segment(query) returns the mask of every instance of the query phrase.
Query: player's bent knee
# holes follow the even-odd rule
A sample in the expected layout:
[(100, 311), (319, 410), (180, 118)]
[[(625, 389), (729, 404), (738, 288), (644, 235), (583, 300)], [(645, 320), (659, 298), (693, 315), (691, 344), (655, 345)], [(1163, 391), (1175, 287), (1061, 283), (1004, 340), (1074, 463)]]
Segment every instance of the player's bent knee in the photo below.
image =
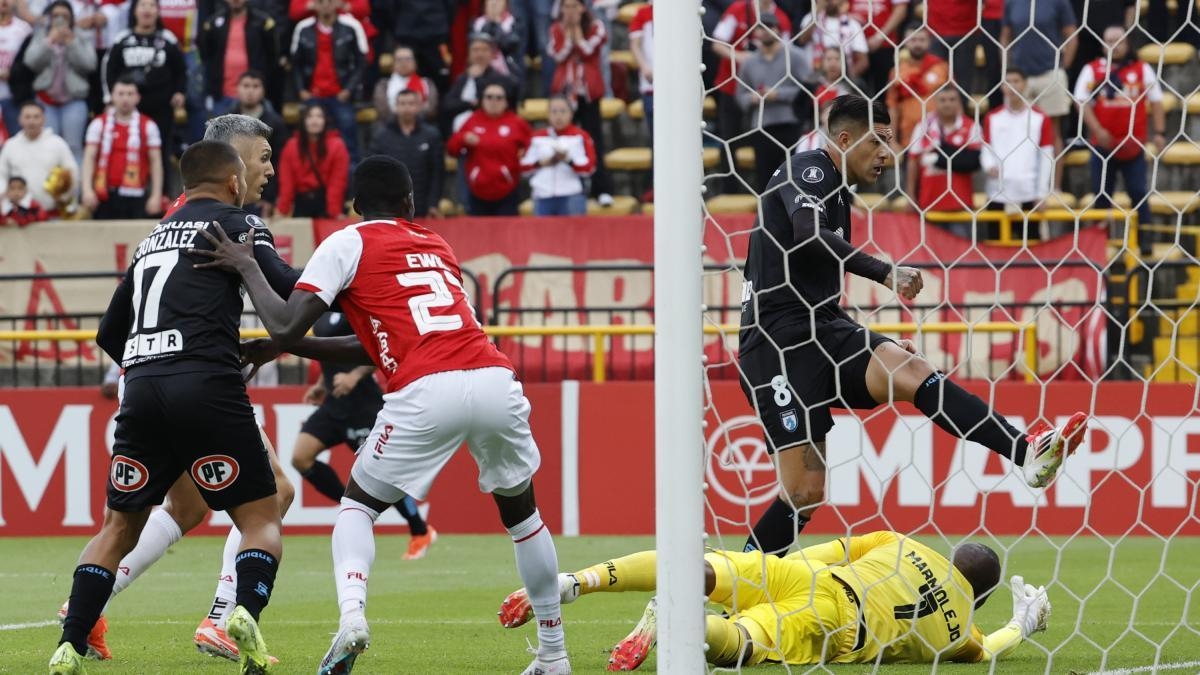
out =
[(164, 503), (163, 508), (177, 524), (181, 532), (186, 533), (201, 524), (209, 512), (208, 506), (197, 492), (194, 497), (190, 496), (182, 499), (170, 497)]
[(793, 508), (806, 517), (810, 517), (812, 512), (825, 501), (825, 492), (824, 485), (804, 484), (785, 491), (784, 497)]
[(340, 511), (353, 510), (361, 512), (369, 516), (373, 524), (380, 515), (381, 511), (368, 504), (362, 502), (348, 496), (343, 496), (340, 502)]
[(285, 516), (294, 500), (295, 494), (295, 489), (293, 484), (285, 478), (276, 481), (276, 500), (278, 504), (281, 518)]
[(528, 479), (517, 485), (507, 488), (498, 488), (491, 493), (497, 506), (501, 520), (506, 528), (511, 528), (523, 522), (533, 515), (537, 510), (532, 481)]

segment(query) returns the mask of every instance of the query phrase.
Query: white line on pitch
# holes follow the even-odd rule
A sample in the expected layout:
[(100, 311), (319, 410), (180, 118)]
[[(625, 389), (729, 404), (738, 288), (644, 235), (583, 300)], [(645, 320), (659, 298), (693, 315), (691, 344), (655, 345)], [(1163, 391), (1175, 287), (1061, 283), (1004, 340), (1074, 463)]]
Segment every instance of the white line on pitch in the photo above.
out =
[(1096, 671), (1087, 675), (1131, 675), (1137, 673), (1154, 673), (1171, 670), (1180, 670), (1200, 667), (1200, 660), (1195, 661), (1180, 662), (1130, 668), (1124, 668), (1113, 670)]
[(23, 623), (0, 624), (0, 631), (6, 631), (19, 630), (45, 627), (58, 624), (58, 622), (54, 620)]

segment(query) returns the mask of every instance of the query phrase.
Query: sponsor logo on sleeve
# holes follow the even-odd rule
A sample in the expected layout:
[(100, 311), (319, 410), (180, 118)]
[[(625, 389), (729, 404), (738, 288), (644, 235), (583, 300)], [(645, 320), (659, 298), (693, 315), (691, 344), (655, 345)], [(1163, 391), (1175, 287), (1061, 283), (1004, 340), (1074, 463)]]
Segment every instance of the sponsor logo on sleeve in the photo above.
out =
[(823, 170), (819, 167), (815, 166), (811, 166), (804, 169), (801, 174), (801, 178), (806, 182), (815, 184), (821, 182), (824, 178)]
[(251, 227), (257, 229), (267, 229), (267, 224), (259, 217), (253, 214), (245, 215), (245, 222)]

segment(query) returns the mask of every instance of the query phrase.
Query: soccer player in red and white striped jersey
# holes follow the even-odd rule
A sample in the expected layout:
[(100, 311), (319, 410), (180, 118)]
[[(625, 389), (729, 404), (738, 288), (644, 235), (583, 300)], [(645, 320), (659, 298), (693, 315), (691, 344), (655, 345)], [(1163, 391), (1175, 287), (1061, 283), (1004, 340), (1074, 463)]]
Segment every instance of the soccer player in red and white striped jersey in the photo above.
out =
[[(305, 357), (376, 365), (387, 379), (384, 406), (353, 467), (333, 533), (334, 569), (340, 613), (340, 627), (318, 673), (349, 673), (357, 656), (368, 647), (370, 638), (365, 612), (367, 583), (375, 552), (373, 526), (380, 513), (407, 495), (425, 499), (435, 477), (464, 441), (479, 467), (479, 488), (492, 494), (505, 527), (513, 539), (518, 572), (525, 583), (538, 624), (539, 650), (525, 674), (559, 675), (571, 672), (562, 631), (556, 551), (535, 504), (531, 479), (541, 462), (528, 422), (530, 406), (507, 358), (491, 343), (476, 320), (461, 282), (461, 270), (449, 245), (434, 231), (410, 222), (413, 212), (411, 177), (403, 164), (387, 156), (373, 156), (354, 169), (355, 209), (368, 219), (331, 235), (317, 248), (286, 303), (269, 287), (248, 245), (232, 243), (220, 230), (207, 234), (216, 250), (196, 253), (215, 259), (206, 265), (239, 272), (263, 323), (279, 347)], [(357, 338), (305, 338), (305, 333), (336, 299)]]

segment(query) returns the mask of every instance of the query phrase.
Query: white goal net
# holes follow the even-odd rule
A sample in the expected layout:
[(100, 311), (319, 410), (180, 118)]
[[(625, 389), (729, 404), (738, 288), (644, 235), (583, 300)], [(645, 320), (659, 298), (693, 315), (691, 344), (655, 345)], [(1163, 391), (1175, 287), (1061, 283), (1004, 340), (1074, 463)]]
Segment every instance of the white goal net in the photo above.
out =
[[(832, 141), (820, 122), (833, 97), (853, 92), (885, 104), (894, 136), (882, 176), (855, 189), (850, 244), (889, 263), (919, 269), (925, 286), (911, 302), (876, 282), (848, 274), (840, 303), (852, 319), (896, 340), (910, 339), (923, 358), (1024, 432), (1038, 424), (1063, 425), (1077, 409), (1089, 415), (1089, 430), (1053, 485), (1032, 489), (1010, 462), (979, 444), (949, 435), (911, 403), (886, 402), (872, 410), (841, 409), (851, 388), (842, 382), (832, 397), (834, 424), (826, 436), (824, 496), (792, 549), (882, 530), (898, 531), (946, 555), (962, 542), (978, 541), (999, 552), (1002, 587), (970, 620), (986, 635), (1010, 620), (1009, 577), (1045, 586), (1053, 608), (1047, 627), (986, 668), (1001, 672), (1200, 672), (1200, 610), (1192, 596), (1200, 581), (1200, 421), (1196, 383), (1200, 360), (1200, 263), (1197, 252), (1200, 169), (1200, 36), (1192, 3), (862, 1), (738, 2), (704, 4), (705, 102), (670, 100), (660, 86), (657, 130), (704, 116), (704, 272), (699, 281), (705, 303), (703, 441), (707, 547), (741, 552), (756, 522), (778, 497), (780, 477), (759, 416), (739, 385), (738, 334), (748, 241), (761, 228), (770, 174), (797, 151), (824, 148)], [(812, 369), (812, 380), (843, 372), (850, 356), (825, 352), (829, 367)], [(771, 388), (797, 398), (813, 383), (786, 380)], [(886, 666), (881, 655), (857, 668), (832, 672), (873, 672)], [(910, 670), (922, 672), (951, 660), (945, 652)], [(656, 3), (659, 23), (682, 10)], [(659, 346), (666, 320), (659, 286)], [(700, 412), (672, 424), (700, 423)], [(660, 205), (671, 196), (656, 184)], [(826, 666), (790, 665), (788, 672)]]

